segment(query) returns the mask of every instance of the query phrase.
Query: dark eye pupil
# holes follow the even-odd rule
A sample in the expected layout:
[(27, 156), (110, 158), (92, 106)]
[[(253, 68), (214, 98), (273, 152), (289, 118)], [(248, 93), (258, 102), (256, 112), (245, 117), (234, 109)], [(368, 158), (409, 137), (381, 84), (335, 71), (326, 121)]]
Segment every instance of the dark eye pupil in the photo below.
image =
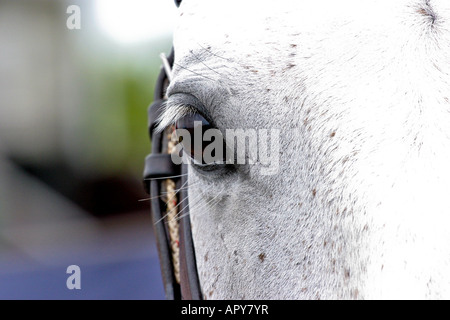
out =
[[(198, 114), (194, 114), (185, 116), (176, 122), (176, 129), (181, 129), (185, 130), (189, 132), (190, 138), (189, 146), (183, 144), (183, 149), (187, 154), (191, 158), (196, 160), (201, 159), (199, 163), (205, 164), (209, 164), (204, 162), (204, 152), (206, 147), (210, 144), (215, 141), (214, 137), (212, 141), (204, 141), (203, 136), (206, 131), (214, 128), (205, 118)], [(178, 140), (181, 144), (183, 142), (183, 138), (181, 135)], [(198, 146), (194, 140), (201, 141), (201, 142)], [(215, 156), (215, 151), (213, 151), (211, 155)]]
[(212, 127), (208, 121), (205, 118), (198, 114), (192, 114), (194, 115), (189, 115), (185, 116), (177, 121), (176, 124), (176, 129), (184, 129), (189, 131), (193, 131), (190, 133), (193, 134), (195, 125), (199, 126), (199, 122), (201, 122), (202, 130), (206, 131), (208, 129)]

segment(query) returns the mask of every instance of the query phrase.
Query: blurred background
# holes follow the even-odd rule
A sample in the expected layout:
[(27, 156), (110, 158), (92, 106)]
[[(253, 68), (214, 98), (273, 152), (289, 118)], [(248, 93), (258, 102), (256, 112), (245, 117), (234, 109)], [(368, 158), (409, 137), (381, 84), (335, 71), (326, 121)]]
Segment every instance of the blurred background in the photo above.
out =
[[(146, 109), (152, 100), (154, 83), (160, 67), (159, 53), (170, 51), (173, 25), (176, 8), (172, 0), (0, 0), (0, 299), (164, 299), (148, 201), (141, 182), (144, 159), (150, 150), (147, 128)], [(66, 268), (74, 264), (81, 268), (81, 290), (68, 290), (66, 286)], [(69, 29), (66, 22), (73, 15), (66, 11), (71, 4), (80, 7), (80, 29)]]

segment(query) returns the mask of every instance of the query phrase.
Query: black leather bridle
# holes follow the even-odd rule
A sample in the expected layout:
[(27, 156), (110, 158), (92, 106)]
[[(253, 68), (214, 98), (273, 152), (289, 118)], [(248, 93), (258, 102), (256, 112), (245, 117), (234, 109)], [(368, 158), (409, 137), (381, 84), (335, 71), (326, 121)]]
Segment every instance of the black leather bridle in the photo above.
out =
[[(187, 189), (187, 168), (185, 164), (178, 165), (174, 164), (168, 151), (171, 142), (169, 138), (172, 128), (168, 128), (162, 132), (155, 131), (158, 119), (162, 112), (170, 77), (166, 68), (162, 67), (156, 83), (154, 94), (154, 101), (148, 109), (148, 129), (152, 145), (151, 154), (145, 158), (144, 185), (150, 198), (152, 217), (157, 245), (166, 299), (171, 300), (185, 299), (190, 300), (201, 300), (202, 298), (198, 277), (190, 223)], [(169, 199), (168, 184), (175, 185), (178, 192)], [(174, 49), (166, 59), (166, 63), (172, 68), (174, 61)], [(168, 211), (183, 213), (175, 219), (168, 216)], [(179, 6), (182, 0), (175, 0), (175, 4)], [(171, 206), (171, 202), (175, 204)]]

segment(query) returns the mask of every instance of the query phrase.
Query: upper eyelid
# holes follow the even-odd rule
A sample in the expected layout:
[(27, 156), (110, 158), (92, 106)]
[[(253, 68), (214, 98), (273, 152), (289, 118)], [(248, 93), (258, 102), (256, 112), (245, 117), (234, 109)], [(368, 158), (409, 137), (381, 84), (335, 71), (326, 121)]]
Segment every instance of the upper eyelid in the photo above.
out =
[(190, 93), (186, 93), (178, 89), (179, 90), (172, 90), (169, 95), (169, 97), (165, 104), (163, 113), (158, 120), (158, 124), (156, 129), (157, 133), (162, 131), (169, 126), (174, 124), (183, 117), (188, 115), (199, 114), (212, 124), (214, 124), (214, 122), (209, 114), (208, 110), (206, 108), (199, 98)]

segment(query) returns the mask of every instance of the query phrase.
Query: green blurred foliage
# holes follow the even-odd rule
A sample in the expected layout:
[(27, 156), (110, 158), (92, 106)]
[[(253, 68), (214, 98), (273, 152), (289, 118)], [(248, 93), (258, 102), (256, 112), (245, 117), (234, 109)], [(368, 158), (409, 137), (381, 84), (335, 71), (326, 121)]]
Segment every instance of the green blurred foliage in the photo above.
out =
[(142, 174), (144, 159), (151, 149), (147, 128), (147, 108), (153, 99), (153, 91), (156, 79), (160, 69), (159, 52), (167, 52), (170, 47), (170, 39), (160, 41), (149, 47), (116, 55), (110, 55), (106, 60), (102, 54), (88, 57), (88, 62), (85, 66), (88, 77), (85, 87), (84, 107), (85, 109), (81, 132), (86, 154), (85, 159), (90, 167), (98, 174), (110, 174), (120, 172), (131, 174), (138, 177)]

